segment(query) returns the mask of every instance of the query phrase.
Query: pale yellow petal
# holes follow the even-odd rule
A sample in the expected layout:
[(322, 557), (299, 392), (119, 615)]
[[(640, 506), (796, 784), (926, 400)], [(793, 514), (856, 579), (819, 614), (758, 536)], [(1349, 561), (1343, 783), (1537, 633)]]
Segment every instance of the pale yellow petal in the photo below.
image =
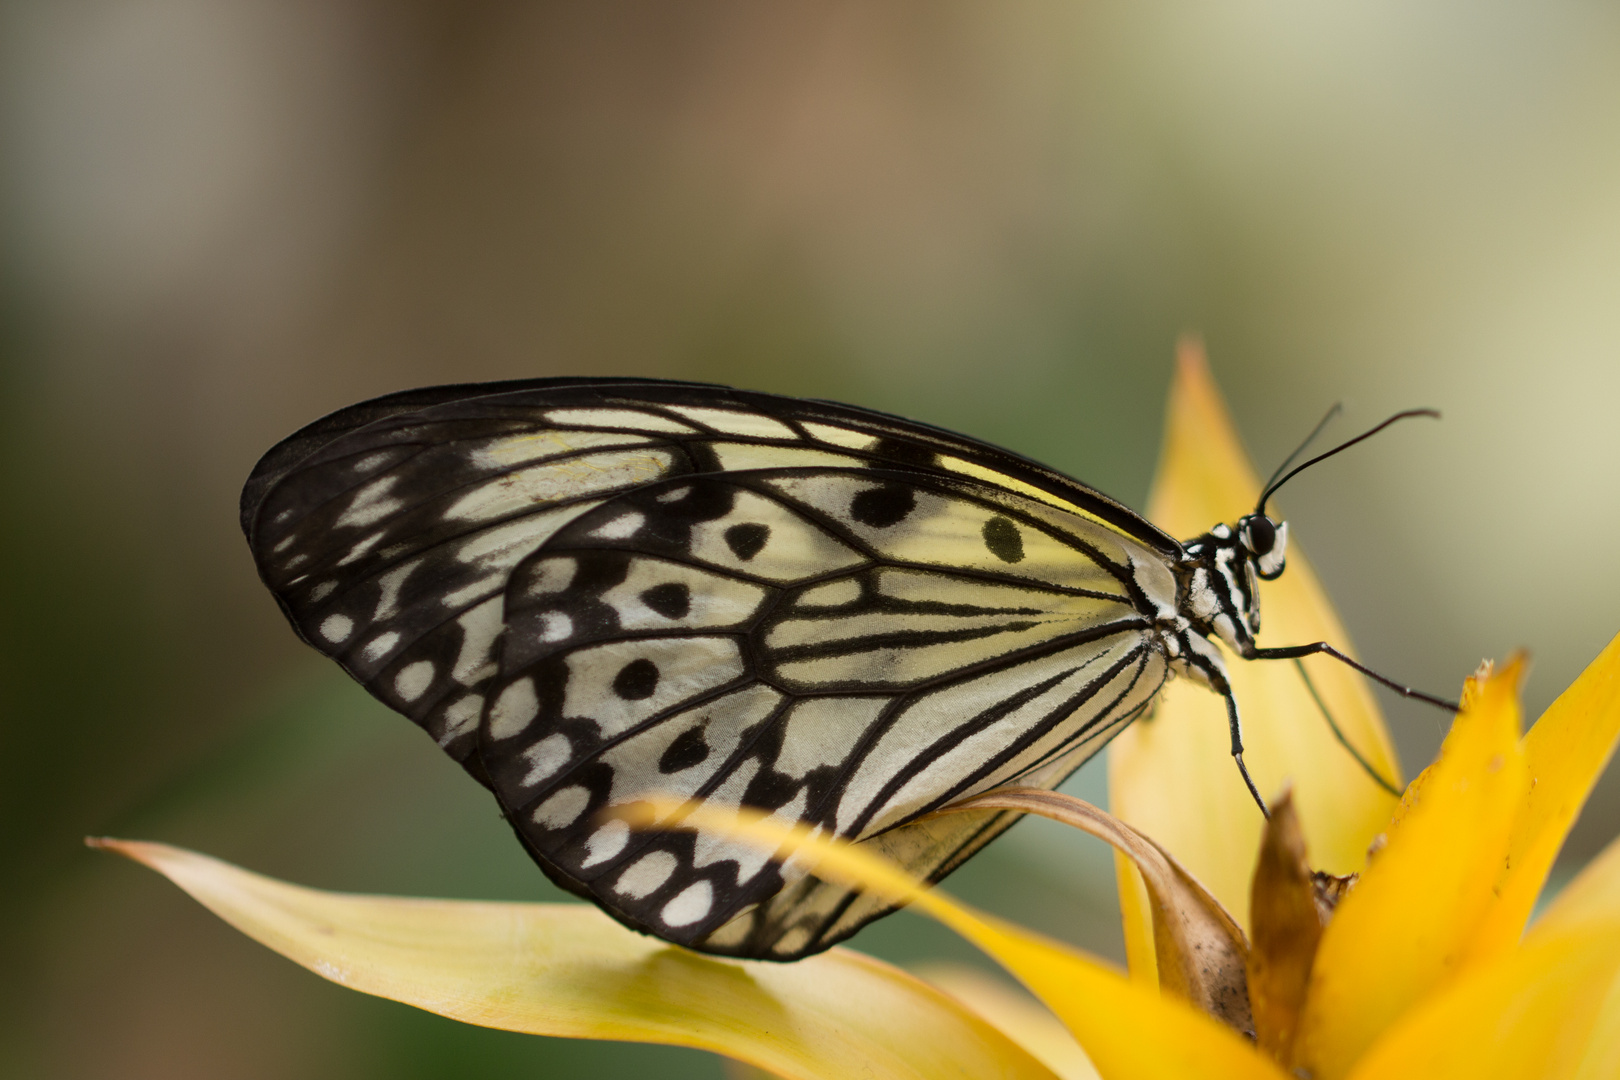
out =
[(1072, 1035), (1052, 1013), (1024, 991), (976, 968), (958, 964), (935, 963), (913, 967), (913, 972), (951, 995), (1020, 1044), (1063, 1080), (1101, 1080), (1099, 1075)]
[[(1191, 872), (1246, 926), (1250, 887), (1263, 822), (1231, 760), (1224, 707), (1217, 695), (1185, 681), (1168, 686), (1154, 716), (1125, 730), (1109, 748), (1111, 811), (1159, 842)], [(1334, 737), (1291, 661), (1246, 661), (1229, 655), (1228, 666), (1243, 721), (1247, 763), (1262, 793), (1274, 794), (1291, 778), (1298, 812), (1314, 858), (1321, 868), (1340, 875), (1360, 870), (1368, 844), (1385, 825), (1396, 799), (1376, 785)], [(1156, 524), (1184, 540), (1253, 510), (1260, 488), (1197, 345), (1183, 344), (1171, 393), (1164, 446), (1147, 513)], [(1353, 654), (1346, 634), (1294, 537), (1290, 536), (1286, 571), (1278, 581), (1260, 584), (1263, 646), (1283, 646), (1325, 640)], [(1322, 657), (1304, 661), (1342, 731), (1380, 774), (1399, 787), (1399, 768), (1379, 711), (1364, 679), (1345, 666)], [(1293, 484), (1331, 482), (1306, 473)]]
[(828, 839), (802, 826), (787, 826), (756, 812), (740, 812), (660, 800), (647, 800), (624, 809), (619, 815), (646, 825), (681, 814), (686, 824), (759, 844), (775, 853), (791, 850), (820, 876), (863, 886), (934, 917), (979, 947), (1015, 976), (1065, 1024), (1102, 1075), (1110, 1080), (1180, 1080), (1191, 1075), (1211, 1080), (1244, 1077), (1282, 1080), (1284, 1073), (1237, 1034), (1178, 1000), (1142, 987), (1109, 966), (1070, 947), (955, 902), (938, 890), (927, 889), (898, 868), (852, 845)]
[(1417, 799), (1353, 889), (1345, 896), (1321, 937), (1295, 1048), (1295, 1061), (1320, 1080), (1345, 1076), (1363, 1052), (1398, 1018), (1456, 972), (1461, 957), (1486, 910), (1506, 852), (1510, 831), (1529, 782), (1520, 746), (1517, 689), (1523, 665), (1516, 661), (1490, 680), (1453, 725)]
[(1567, 884), (1531, 927), (1526, 937), (1526, 943), (1544, 934), (1563, 932), (1585, 924), (1620, 921), (1620, 838), (1608, 843), (1604, 850)]
[(1586, 1080), (1613, 1079), (1615, 1031), (1604, 1029), (1605, 998), (1620, 972), (1620, 926), (1611, 925), (1600, 930), (1551, 935), (1476, 966), (1402, 1018), (1367, 1053), (1354, 1069), (1353, 1080)]
[(1472, 942), (1472, 954), (1478, 958), (1510, 947), (1518, 941), (1568, 830), (1615, 749), (1620, 733), (1620, 639), (1618, 635), (1567, 690), (1550, 706), (1522, 740), (1533, 783), (1512, 834), (1506, 866), (1497, 888), (1498, 895)]
[[(1533, 947), (1549, 937), (1596, 928), (1620, 926), (1620, 840), (1614, 840), (1574, 878), (1531, 926), (1524, 939), (1525, 947)], [(1620, 1075), (1620, 974), (1616, 975), (1603, 994), (1603, 1002), (1581, 1067), (1576, 1073), (1577, 1080), (1613, 1080)]]
[(709, 958), (633, 933), (589, 905), (440, 901), (328, 893), (279, 882), (195, 853), (158, 844), (103, 840), (103, 845), (156, 869), (243, 933), (333, 982), (473, 1024), (535, 1034), (662, 1043), (703, 1048), (744, 1060), (783, 1077), (834, 1080), (855, 1076), (892, 1078), (993, 1077), (1051, 1080), (1052, 1074), (1026, 1051), (947, 995), (890, 965), (842, 948), (790, 965)]
[(1607, 992), (1603, 996), (1591, 1034), (1584, 1049), (1581, 1062), (1572, 1075), (1572, 1080), (1613, 1080), (1620, 1075), (1620, 974), (1610, 979)]

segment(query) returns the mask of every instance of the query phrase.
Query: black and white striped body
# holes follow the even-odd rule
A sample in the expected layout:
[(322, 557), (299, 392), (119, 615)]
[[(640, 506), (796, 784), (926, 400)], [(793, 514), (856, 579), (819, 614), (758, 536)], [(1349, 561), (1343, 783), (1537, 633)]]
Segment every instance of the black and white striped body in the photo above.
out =
[(243, 491), (243, 525), (261, 572), (298, 632), (383, 700), (418, 723), (493, 793), (535, 860), (557, 881), (635, 927), (704, 951), (784, 960), (825, 949), (890, 906), (704, 832), (633, 832), (600, 813), (656, 793), (755, 807), (866, 845), (931, 881), (943, 877), (1016, 819), (998, 811), (918, 820), (949, 801), (1011, 784), (1054, 787), (1148, 707), (1167, 678), (1186, 673), (1231, 699), (1215, 636), (1248, 657), (1259, 622), (1252, 573), (1281, 573), (1283, 527), (1255, 515), (1181, 545), (1120, 504), (1058, 473), (972, 440), (865, 410), (689, 384), (623, 380), (544, 380), (408, 392), (346, 409), (295, 434), (264, 457)]
[(1184, 544), (1184, 555), (1175, 568), (1179, 586), (1175, 609), (1185, 624), (1166, 636), (1167, 647), (1177, 652), (1172, 668), (1224, 695), (1231, 693), (1222, 656), (1210, 641), (1218, 639), (1240, 658), (1256, 658), (1255, 636), (1261, 624), (1256, 579), (1274, 580), (1284, 570), (1287, 526), (1260, 515), (1248, 515), (1240, 521), (1236, 530), (1222, 523)]

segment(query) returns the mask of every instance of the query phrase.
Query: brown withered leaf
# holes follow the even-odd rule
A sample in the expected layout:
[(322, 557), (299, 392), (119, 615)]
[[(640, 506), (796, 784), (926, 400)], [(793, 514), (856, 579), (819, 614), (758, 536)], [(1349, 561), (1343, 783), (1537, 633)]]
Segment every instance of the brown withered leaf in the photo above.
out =
[(1248, 956), (1247, 979), (1258, 1044), (1278, 1061), (1288, 1064), (1315, 956), (1325, 922), (1339, 893), (1336, 884), (1346, 879), (1327, 878), (1319, 884), (1308, 865), (1303, 836), (1290, 794), (1287, 790), (1272, 805), (1252, 883), (1250, 916), (1253, 938)]
[(1011, 810), (1039, 815), (1080, 829), (1107, 842), (1131, 859), (1147, 884), (1153, 923), (1160, 985), (1250, 1038), (1254, 1037), (1246, 979), (1248, 944), (1241, 929), (1215, 898), (1173, 858), (1149, 838), (1091, 804), (1068, 795), (1043, 789), (1008, 788), (957, 802), (936, 812), (940, 814), (989, 809)]

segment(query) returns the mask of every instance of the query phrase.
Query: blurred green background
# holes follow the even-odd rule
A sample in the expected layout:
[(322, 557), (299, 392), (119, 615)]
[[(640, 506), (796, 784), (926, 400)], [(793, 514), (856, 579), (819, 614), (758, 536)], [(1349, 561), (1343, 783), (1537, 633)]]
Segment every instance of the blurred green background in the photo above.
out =
[[(8, 1075), (77, 1078), (720, 1076), (721, 1062), (698, 1052), (533, 1039), (470, 1028), (339, 989), (242, 939), (150, 873), (78, 846), (88, 832), (180, 842), (301, 883), (359, 890), (501, 898), (553, 897), (479, 790), (430, 743), (295, 640), (255, 575), (236, 527), (235, 495), (258, 453), (308, 419), (367, 396), (417, 384), (572, 373), (667, 375), (839, 399), (910, 415), (1014, 447), (1141, 506), (1154, 461), (1174, 339), (1201, 332), (1251, 451), (1263, 467), (1280, 459), (1335, 399), (1348, 405), (1344, 434), (1403, 406), (1440, 406), (1446, 421), (1396, 430), (1292, 484), (1283, 503), (1368, 661), (1390, 675), (1448, 695), (1481, 658), (1530, 647), (1532, 716), (1620, 630), (1620, 6), (1586, 2), (1248, 2), (506, 3), (352, 0), (0, 2), (0, 1063)], [(1023, 823), (952, 880), (956, 893), (1101, 951), (1119, 953), (1107, 854), (1042, 823)], [(968, 955), (943, 932), (904, 914), (864, 931), (856, 945), (904, 962)], [(1612, 769), (1559, 864), (1566, 875), (1618, 831), (1620, 782)], [(1410, 774), (1433, 754), (1445, 717), (1397, 705), (1389, 713)], [(1074, 783), (1100, 799), (1098, 762)]]

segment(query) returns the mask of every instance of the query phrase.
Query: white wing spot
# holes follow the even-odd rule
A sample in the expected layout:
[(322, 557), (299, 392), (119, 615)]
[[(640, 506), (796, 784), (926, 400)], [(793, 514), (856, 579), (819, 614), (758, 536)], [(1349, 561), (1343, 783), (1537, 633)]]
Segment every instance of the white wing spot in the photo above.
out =
[(655, 497), (657, 502), (665, 504), (677, 502), (687, 497), (690, 493), (692, 489), (688, 486), (683, 486), (665, 492)]
[(319, 630), (320, 635), (330, 643), (338, 644), (346, 640), (353, 631), (353, 620), (347, 616), (335, 614), (326, 618), (322, 623)]
[(367, 660), (374, 661), (379, 659), (393, 649), (402, 637), (398, 631), (389, 631), (375, 638), (364, 647), (363, 654)]
[(549, 558), (528, 569), (529, 580), (525, 592), (529, 597), (559, 593), (567, 589), (571, 583), (577, 570), (577, 562), (571, 558)]
[(619, 516), (591, 531), (588, 535), (597, 538), (619, 540), (626, 539), (634, 535), (645, 523), (645, 516), (638, 512), (632, 511)]
[(377, 580), (381, 591), (373, 619), (380, 622), (392, 618), (398, 611), (400, 591), (405, 581), (422, 562), (418, 558), (380, 576)]
[(803, 445), (795, 447), (741, 443), (714, 442), (711, 446), (723, 469), (729, 471), (756, 469), (800, 467), (825, 467), (844, 468), (857, 467), (866, 464), (864, 460)]
[(502, 691), (491, 707), (489, 715), (489, 734), (496, 739), (506, 739), (521, 732), (538, 714), (539, 705), (533, 680), (526, 677), (513, 682)]
[(870, 433), (857, 431), (806, 421), (801, 424), (811, 436), (821, 441), (842, 447), (858, 450), (869, 450), (874, 448), (878, 442), (878, 438)]
[(364, 538), (355, 544), (350, 550), (336, 565), (340, 566), (348, 565), (358, 560), (383, 539), (383, 532), (378, 532)]
[(458, 589), (443, 594), (438, 598), (442, 606), (451, 608), (460, 607), (471, 601), (487, 595), (493, 590), (497, 590), (506, 577), (503, 573), (495, 573), (475, 580)]
[(390, 490), (398, 481), (399, 476), (388, 476), (371, 483), (360, 489), (341, 516), (335, 521), (335, 527), (353, 527), (373, 524), (404, 506), (403, 501), (387, 497)]
[(828, 607), (844, 605), (860, 599), (862, 590), (859, 580), (852, 578), (846, 578), (810, 588), (801, 593), (795, 602), (797, 606), (818, 607)]
[(400, 670), (395, 677), (394, 686), (397, 693), (407, 702), (416, 700), (430, 687), (436, 674), (435, 666), (432, 661), (422, 660), (411, 663)]
[(545, 415), (547, 420), (560, 426), (574, 426), (607, 427), (689, 434), (695, 433), (695, 429), (687, 425), (657, 414), (629, 409), (602, 409), (574, 408), (549, 410)]
[(566, 736), (560, 733), (552, 733), (523, 752), (522, 757), (532, 766), (521, 782), (525, 786), (537, 784), (555, 774), (569, 761), (573, 754), (573, 748)]
[(587, 788), (577, 785), (562, 789), (545, 800), (532, 814), (532, 820), (537, 824), (550, 829), (559, 829), (569, 825), (579, 818), (589, 804), (590, 794)]
[(671, 411), (722, 433), (740, 436), (799, 440), (798, 434), (787, 425), (773, 418), (761, 414), (724, 409), (692, 406), (665, 406)]
[(390, 452), (385, 451), (368, 455), (355, 462), (353, 466), (354, 471), (361, 473), (371, 472), (385, 464), (393, 457)]
[(501, 597), (495, 596), (463, 614), (457, 621), (462, 631), (462, 641), (451, 675), (463, 685), (471, 685), (494, 672), (492, 653), (495, 642), (503, 628)]
[(334, 591), (338, 585), (337, 580), (330, 580), (317, 585), (310, 591), (308, 599), (313, 603), (322, 601)]
[(472, 694), (463, 697), (454, 702), (444, 710), (445, 727), (444, 734), (439, 738), (440, 745), (446, 745), (456, 737), (471, 730), (476, 724), (482, 712), (483, 700), (482, 695)]
[(699, 921), (708, 915), (713, 905), (713, 888), (707, 880), (697, 882), (688, 887), (666, 904), (661, 913), (661, 919), (665, 924), (673, 927), (688, 925)]
[(678, 865), (676, 857), (667, 851), (655, 851), (643, 856), (624, 870), (613, 886), (615, 892), (633, 898), (643, 898), (658, 889), (674, 872)]
[(566, 614), (558, 612), (547, 612), (541, 618), (541, 628), (538, 637), (541, 642), (555, 642), (567, 639), (573, 633), (573, 626), (572, 619)]
[(272, 549), (272, 553), (279, 554), (291, 546), (296, 540), (296, 533), (292, 533), (276, 544)]
[(580, 866), (588, 867), (608, 861), (620, 853), (627, 845), (630, 833), (628, 824), (621, 820), (613, 820), (598, 828), (586, 841), (587, 854)]

